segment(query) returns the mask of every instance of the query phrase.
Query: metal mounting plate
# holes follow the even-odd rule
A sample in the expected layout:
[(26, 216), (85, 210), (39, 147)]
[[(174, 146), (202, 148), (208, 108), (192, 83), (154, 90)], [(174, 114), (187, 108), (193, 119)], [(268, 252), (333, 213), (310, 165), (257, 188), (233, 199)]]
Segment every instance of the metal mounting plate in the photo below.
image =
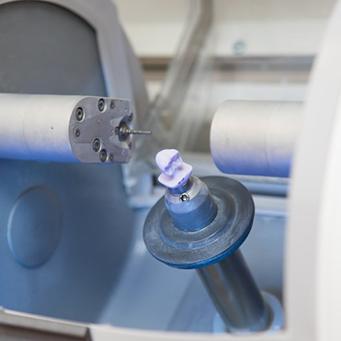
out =
[[(133, 142), (130, 135), (122, 142), (114, 131), (119, 126), (122, 121), (126, 122), (127, 126), (130, 126), (133, 119), (133, 113), (128, 100), (107, 98), (86, 97), (78, 103), (78, 107), (75, 108), (70, 121), (69, 129), (70, 141), (73, 153), (82, 162), (128, 162), (131, 156), (133, 146)], [(80, 107), (83, 112), (83, 118), (77, 121), (77, 111)], [(98, 147), (94, 145), (94, 141), (98, 141)]]

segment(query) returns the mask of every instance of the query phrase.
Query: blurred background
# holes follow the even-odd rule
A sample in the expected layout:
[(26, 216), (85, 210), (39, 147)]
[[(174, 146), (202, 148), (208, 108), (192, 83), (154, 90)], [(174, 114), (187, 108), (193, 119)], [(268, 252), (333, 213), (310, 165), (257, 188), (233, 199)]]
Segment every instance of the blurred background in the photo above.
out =
[[(171, 121), (176, 125), (176, 117), (180, 117), (182, 128), (187, 133), (172, 141), (179, 149), (200, 154), (209, 152), (209, 131), (210, 121), (219, 104), (226, 100), (271, 100), (300, 101), (304, 99), (310, 72), (315, 56), (318, 51), (329, 16), (335, 4), (335, 0), (317, 1), (298, 1), (262, 0), (258, 1), (236, 0), (212, 0), (212, 8), (204, 8), (210, 28), (200, 34), (207, 37), (202, 43), (204, 48), (200, 50), (200, 57), (190, 75), (190, 87), (181, 90), (186, 94), (177, 105), (178, 113), (163, 112), (165, 123)], [(116, 0), (121, 22), (143, 67), (150, 99), (154, 100), (160, 92), (167, 71), (175, 55), (181, 51), (181, 47), (198, 15), (197, 9), (198, 1), (176, 0), (170, 2), (166, 0), (142, 0), (137, 3), (132, 0)]]

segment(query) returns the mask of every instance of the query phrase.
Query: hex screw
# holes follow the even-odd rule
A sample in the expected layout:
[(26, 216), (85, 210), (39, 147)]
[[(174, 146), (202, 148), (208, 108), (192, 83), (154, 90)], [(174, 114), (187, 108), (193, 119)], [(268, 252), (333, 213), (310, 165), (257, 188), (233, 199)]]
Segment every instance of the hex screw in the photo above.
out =
[(98, 107), (99, 111), (103, 112), (102, 111), (104, 110), (105, 106), (105, 102), (103, 98), (100, 98), (98, 101)]
[(190, 199), (189, 195), (186, 193), (184, 193), (180, 195), (180, 200), (183, 202), (191, 200)]
[(92, 147), (93, 151), (97, 152), (99, 151), (101, 146), (101, 142), (99, 138), (95, 138), (92, 143)]
[(107, 151), (104, 149), (103, 148), (100, 152), (99, 157), (101, 162), (105, 162), (107, 159)]
[(81, 133), (79, 128), (76, 128), (74, 131), (74, 135), (77, 137), (79, 137)]
[(82, 121), (84, 118), (84, 112), (82, 108), (83, 107), (78, 107), (76, 110), (76, 117), (77, 121)]

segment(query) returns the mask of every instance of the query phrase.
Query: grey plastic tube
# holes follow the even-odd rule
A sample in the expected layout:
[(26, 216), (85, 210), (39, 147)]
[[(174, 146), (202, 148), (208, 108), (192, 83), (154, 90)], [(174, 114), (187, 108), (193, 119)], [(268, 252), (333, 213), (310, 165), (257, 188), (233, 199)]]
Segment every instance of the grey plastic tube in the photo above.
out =
[(301, 114), (304, 104), (297, 102), (243, 101), (227, 101), (219, 107), (213, 119), (210, 134), (210, 142), (211, 154), (217, 167), (224, 173), (244, 175), (255, 175), (277, 177), (289, 177), (292, 158), (294, 152), (295, 142), (301, 126)]
[[(128, 100), (87, 96), (40, 95), (20, 94), (0, 94), (0, 158), (13, 159), (64, 162), (88, 162), (92, 163), (109, 162), (127, 162), (131, 156), (133, 150), (132, 137), (127, 137), (123, 142), (115, 132), (115, 128), (122, 122), (132, 123), (133, 115)], [(98, 141), (98, 146), (94, 145), (94, 141)]]

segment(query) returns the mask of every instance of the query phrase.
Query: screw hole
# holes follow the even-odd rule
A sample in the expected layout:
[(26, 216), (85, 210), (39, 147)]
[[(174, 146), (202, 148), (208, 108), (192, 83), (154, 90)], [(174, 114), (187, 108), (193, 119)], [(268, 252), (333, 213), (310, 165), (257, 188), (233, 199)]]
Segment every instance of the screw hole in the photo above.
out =
[(104, 111), (105, 107), (105, 102), (103, 98), (100, 98), (98, 101), (98, 107), (99, 111), (102, 111), (100, 112)]
[(99, 157), (101, 162), (105, 162), (107, 159), (107, 151), (104, 149), (103, 148), (100, 152)]
[(76, 110), (76, 117), (77, 121), (82, 121), (84, 118), (84, 112), (82, 108), (80, 107), (79, 106)]
[(76, 128), (74, 131), (74, 135), (77, 137), (79, 137), (81, 133), (79, 128)]
[(95, 138), (92, 143), (92, 147), (93, 151), (97, 152), (99, 151), (101, 146), (101, 142), (99, 138)]

